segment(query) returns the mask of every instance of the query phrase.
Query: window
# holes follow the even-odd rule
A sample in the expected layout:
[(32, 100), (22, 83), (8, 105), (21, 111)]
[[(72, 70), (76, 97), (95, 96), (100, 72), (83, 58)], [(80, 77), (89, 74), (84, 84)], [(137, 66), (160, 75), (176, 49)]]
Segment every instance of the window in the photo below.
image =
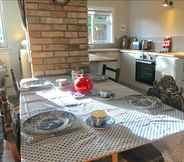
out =
[(88, 10), (88, 36), (89, 44), (103, 44), (112, 43), (112, 11), (96, 10)]
[(4, 29), (3, 26), (4, 28), (3, 23), (3, 7), (2, 0), (0, 0), (0, 47), (4, 47), (5, 45), (5, 40), (4, 33)]

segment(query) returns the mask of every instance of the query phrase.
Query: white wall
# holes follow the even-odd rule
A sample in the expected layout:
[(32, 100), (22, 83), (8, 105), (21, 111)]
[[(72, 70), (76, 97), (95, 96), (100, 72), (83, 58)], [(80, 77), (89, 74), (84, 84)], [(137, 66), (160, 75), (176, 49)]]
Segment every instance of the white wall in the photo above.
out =
[[(3, 24), (4, 22), (6, 44), (4, 48), (0, 48), (0, 60), (6, 64), (8, 68), (8, 71), (10, 71), (10, 68), (13, 68), (16, 75), (19, 80), (20, 74), (20, 68), (18, 59), (19, 57), (20, 42), (24, 39), (24, 31), (22, 26), (19, 8), (17, 1), (18, 0), (2, 0), (3, 8)], [(8, 80), (7, 86), (9, 87), (8, 89), (8, 93), (12, 93), (12, 83), (10, 77)]]
[(163, 3), (163, 0), (132, 0), (130, 1), (129, 2), (129, 31), (132, 36), (135, 36), (147, 38), (151, 38), (155, 39), (156, 43), (160, 43), (161, 45), (161, 41), (164, 37), (169, 36), (173, 36), (174, 50), (184, 50), (183, 44), (184, 40), (184, 0), (174, 0), (174, 7), (170, 8), (164, 8), (160, 5)]
[[(88, 0), (88, 8), (112, 8), (113, 12), (113, 26), (114, 40), (116, 41), (122, 36), (126, 34), (127, 34), (128, 26), (128, 2), (124, 0)], [(121, 25), (126, 26), (126, 31), (121, 31)]]
[(135, 0), (131, 0), (130, 2), (129, 0), (129, 14), (130, 32), (132, 35), (136, 34), (140, 35), (144, 35), (146, 37), (153, 37), (151, 36), (157, 37), (169, 35), (176, 36), (184, 36), (184, 7), (184, 1), (179, 0), (175, 0), (174, 3), (174, 7), (172, 8), (163, 8), (161, 5), (163, 1), (161, 0), (138, 0), (140, 1)]

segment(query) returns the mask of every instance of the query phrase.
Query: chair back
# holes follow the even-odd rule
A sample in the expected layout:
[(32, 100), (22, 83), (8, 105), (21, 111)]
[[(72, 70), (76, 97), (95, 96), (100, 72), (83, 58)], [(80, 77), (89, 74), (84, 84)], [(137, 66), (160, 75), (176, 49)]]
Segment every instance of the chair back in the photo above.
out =
[(120, 69), (118, 68), (114, 69), (110, 67), (106, 66), (108, 65), (103, 64), (102, 75), (107, 75), (107, 71), (109, 71), (115, 73), (115, 78), (113, 78), (109, 76), (107, 77), (111, 80), (117, 82), (119, 81)]
[(15, 75), (14, 71), (15, 70), (11, 69), (11, 73), (13, 84), (16, 94), (17, 97), (19, 97), (20, 92), (20, 88), (19, 83), (16, 78)]

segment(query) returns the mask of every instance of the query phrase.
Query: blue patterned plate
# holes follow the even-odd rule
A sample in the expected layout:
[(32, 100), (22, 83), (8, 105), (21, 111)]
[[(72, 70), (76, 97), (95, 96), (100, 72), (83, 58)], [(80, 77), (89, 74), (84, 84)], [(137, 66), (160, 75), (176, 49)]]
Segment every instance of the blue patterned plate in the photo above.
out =
[(88, 117), (85, 122), (86, 122), (87, 125), (96, 129), (103, 129), (112, 127), (115, 123), (115, 122), (114, 118), (113, 118), (109, 116), (108, 116), (106, 120), (103, 122), (101, 126), (96, 126), (94, 122), (91, 117)]
[(22, 128), (23, 132), (27, 134), (33, 135), (45, 134), (49, 134), (56, 133), (72, 126), (73, 122), (77, 121), (76, 120), (76, 118), (72, 113), (64, 111), (60, 111), (54, 110), (56, 111), (51, 111), (40, 113), (28, 119), (23, 123)]

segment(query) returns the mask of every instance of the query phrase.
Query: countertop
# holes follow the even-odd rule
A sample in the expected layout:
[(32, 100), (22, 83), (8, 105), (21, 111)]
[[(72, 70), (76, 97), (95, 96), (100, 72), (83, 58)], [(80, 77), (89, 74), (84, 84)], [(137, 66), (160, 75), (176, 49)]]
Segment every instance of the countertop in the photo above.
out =
[[(90, 49), (88, 50), (89, 60), (91, 62), (105, 62), (118, 61), (118, 52), (131, 53), (136, 53), (134, 54), (141, 53), (153, 55), (169, 57), (175, 57), (180, 59), (184, 59), (184, 51), (178, 52), (170, 52), (166, 53), (154, 52), (138, 50), (125, 49), (111, 48), (101, 48), (97, 49)], [(113, 53), (114, 52), (116, 53)]]
[(88, 54), (89, 58), (89, 61), (92, 62), (111, 62), (118, 61), (118, 56), (116, 53), (115, 55), (111, 54), (96, 54), (90, 53)]
[(121, 50), (118, 48), (96, 48), (92, 49), (88, 49), (89, 54), (90, 53), (97, 52), (112, 52), (117, 51), (118, 52)]
[(170, 52), (166, 53), (154, 52), (145, 51), (137, 50), (121, 49), (120, 48), (120, 52), (135, 53), (135, 54), (138, 53), (143, 53), (144, 52), (146, 54), (155, 55), (169, 57), (175, 57), (180, 59), (184, 59), (184, 52)]

